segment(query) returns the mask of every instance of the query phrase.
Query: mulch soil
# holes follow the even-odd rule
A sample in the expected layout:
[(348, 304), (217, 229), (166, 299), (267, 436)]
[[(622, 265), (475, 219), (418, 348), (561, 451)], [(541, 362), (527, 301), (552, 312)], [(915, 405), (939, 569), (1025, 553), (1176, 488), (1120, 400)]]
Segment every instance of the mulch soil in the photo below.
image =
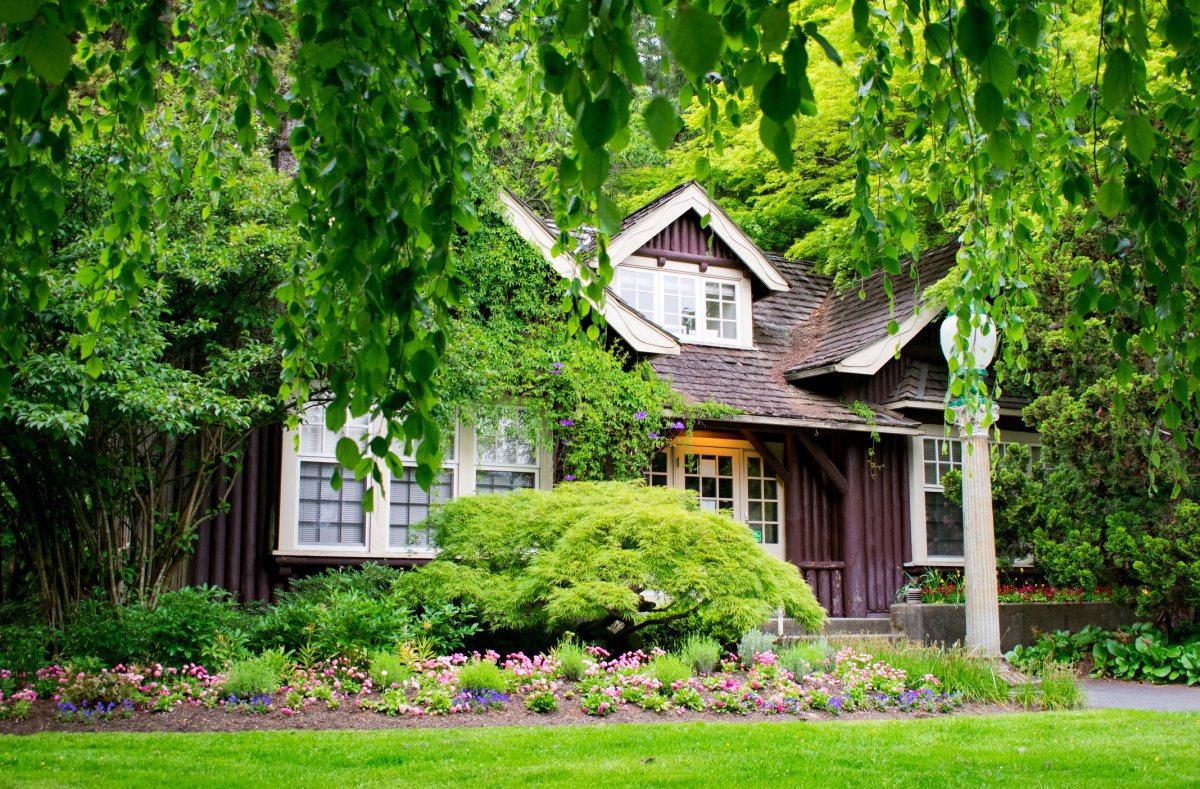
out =
[(711, 722), (757, 721), (762, 722), (806, 721), (811, 722), (904, 719), (990, 714), (1024, 711), (1016, 707), (982, 704), (966, 704), (951, 713), (855, 711), (835, 716), (825, 712), (806, 712), (798, 715), (730, 714), (671, 710), (661, 713), (645, 711), (633, 705), (623, 706), (601, 719), (582, 712), (576, 702), (564, 700), (556, 712), (537, 714), (526, 709), (518, 702), (498, 711), (424, 716), (390, 716), (356, 708), (352, 703), (329, 711), (323, 704), (315, 704), (302, 714), (286, 715), (275, 711), (259, 714), (232, 709), (182, 706), (168, 713), (141, 713), (89, 723), (61, 721), (55, 718), (53, 701), (35, 701), (28, 717), (19, 721), (0, 721), (0, 734), (28, 735), (44, 732), (225, 732), (291, 730), (359, 730), (468, 728), (494, 726), (594, 725), (632, 723)]

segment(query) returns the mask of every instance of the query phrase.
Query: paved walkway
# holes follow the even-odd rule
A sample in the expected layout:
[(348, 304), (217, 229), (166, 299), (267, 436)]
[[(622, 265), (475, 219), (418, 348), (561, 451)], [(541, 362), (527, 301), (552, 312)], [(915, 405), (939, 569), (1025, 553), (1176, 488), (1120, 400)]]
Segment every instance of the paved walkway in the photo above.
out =
[(1112, 708), (1150, 710), (1173, 712), (1200, 712), (1200, 687), (1190, 687), (1182, 685), (1158, 685), (1102, 679), (1088, 679), (1083, 681), (1087, 699), (1087, 708)]

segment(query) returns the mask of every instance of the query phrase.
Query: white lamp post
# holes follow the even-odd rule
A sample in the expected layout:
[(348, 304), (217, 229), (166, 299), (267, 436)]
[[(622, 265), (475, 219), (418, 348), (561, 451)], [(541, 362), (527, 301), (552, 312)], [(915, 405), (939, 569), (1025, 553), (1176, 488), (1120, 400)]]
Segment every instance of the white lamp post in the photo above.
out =
[[(978, 398), (968, 397), (951, 403), (961, 440), (964, 446), (962, 472), (962, 498), (964, 521), (964, 579), (966, 603), (966, 645), (982, 655), (992, 657), (1001, 655), (997, 580), (988, 437), (984, 422), (993, 422), (998, 416), (998, 407), (989, 401), (977, 402)], [(986, 315), (977, 312), (972, 317), (973, 328), (966, 347), (979, 376), (983, 377), (995, 354), (997, 343), (997, 329)], [(957, 346), (958, 317), (951, 313), (941, 325), (941, 346), (946, 359), (963, 358)], [(991, 419), (985, 420), (989, 410)]]

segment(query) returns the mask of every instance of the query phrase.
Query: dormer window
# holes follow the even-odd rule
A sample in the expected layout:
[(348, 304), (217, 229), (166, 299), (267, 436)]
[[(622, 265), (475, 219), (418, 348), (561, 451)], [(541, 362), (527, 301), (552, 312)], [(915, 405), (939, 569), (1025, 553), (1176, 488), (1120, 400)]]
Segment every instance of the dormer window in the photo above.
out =
[[(749, 332), (742, 319), (748, 316), (748, 310), (742, 310), (742, 301), (748, 301), (749, 288), (740, 273), (729, 272), (722, 275), (700, 274), (695, 266), (671, 262), (666, 269), (651, 269), (628, 263), (618, 268), (616, 279), (617, 291), (621, 298), (645, 317), (681, 340), (710, 344), (748, 344)], [(696, 273), (673, 269), (692, 268)]]

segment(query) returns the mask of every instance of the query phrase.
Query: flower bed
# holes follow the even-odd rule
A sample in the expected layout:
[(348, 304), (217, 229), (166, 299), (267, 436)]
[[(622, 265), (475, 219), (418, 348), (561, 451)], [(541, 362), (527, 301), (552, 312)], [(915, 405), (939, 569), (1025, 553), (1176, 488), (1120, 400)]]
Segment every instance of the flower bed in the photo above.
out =
[(20, 719), (40, 709), (44, 719), (51, 708), (54, 728), (151, 716), (165, 722), (181, 710), (241, 713), (254, 718), (301, 718), (334, 710), (371, 717), (416, 719), (487, 716), (519, 709), (524, 714), (601, 718), (632, 712), (679, 716), (699, 714), (792, 716), (816, 713), (836, 715), (860, 711), (946, 713), (963, 704), (961, 694), (943, 692), (935, 676), (907, 677), (905, 672), (848, 648), (831, 655), (800, 677), (783, 667), (771, 651), (744, 661), (730, 654), (710, 673), (677, 673), (665, 683), (664, 653), (636, 651), (613, 657), (598, 647), (589, 647), (578, 679), (568, 680), (562, 663), (552, 655), (457, 654), (390, 664), (391, 670), (336, 660), (284, 667), (277, 690), (245, 694), (241, 698), (226, 691), (230, 675), (192, 664), (181, 668), (123, 666), (89, 671), (50, 666), (27, 678), (0, 671), (0, 718)]

